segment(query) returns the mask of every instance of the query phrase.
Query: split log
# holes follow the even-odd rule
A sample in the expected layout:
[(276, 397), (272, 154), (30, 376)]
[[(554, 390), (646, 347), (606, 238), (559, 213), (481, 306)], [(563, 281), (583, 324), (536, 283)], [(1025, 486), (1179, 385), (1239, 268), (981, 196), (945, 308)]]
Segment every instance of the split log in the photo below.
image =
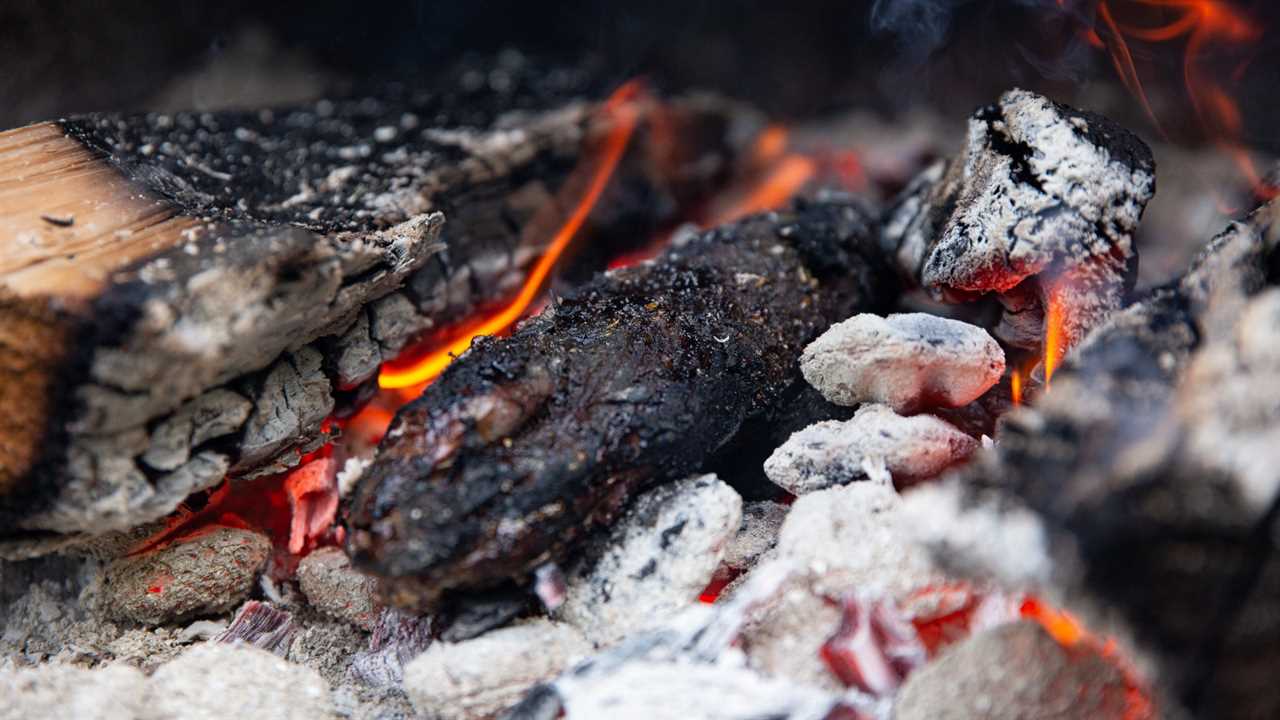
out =
[(780, 410), (776, 403), (799, 378), (799, 351), (831, 323), (859, 310), (877, 310), (893, 300), (896, 288), (875, 244), (864, 210), (846, 201), (832, 198), (716, 229), (670, 249), (655, 262), (604, 274), (522, 326), (508, 340), (479, 339), (418, 399), (397, 414), (372, 466), (363, 474), (350, 510), (349, 550), (357, 567), (386, 579), (396, 602), (427, 605), (449, 588), (493, 585), (564, 556), (584, 533), (613, 519), (630, 496), (651, 485), (690, 476), (751, 420)]
[[(346, 395), (371, 386), (379, 366), (424, 333), (439, 330), (512, 295), (568, 209), (555, 192), (594, 151), (607, 124), (593, 120), (596, 103), (576, 99), (582, 80), (528, 71), (500, 89), (467, 85), (428, 94), (392, 88), (377, 98), (319, 102), (298, 109), (250, 112), (83, 116), (0, 133), (0, 369), (0, 534), (37, 530), (95, 533), (130, 527), (165, 515), (189, 494), (224, 479), (280, 470), (323, 440), (321, 425)], [(642, 228), (669, 220), (725, 176), (739, 137), (748, 137), (756, 116), (715, 98), (691, 97), (663, 106), (676, 145), (634, 142), (606, 195), (609, 211), (595, 214), (582, 234), (607, 234), (611, 224)]]
[[(1037, 517), (1044, 528), (1055, 570), (1051, 581), (1081, 605), (1119, 612), (1124, 628), (1158, 664), (1152, 676), (1175, 702), (1198, 717), (1273, 717), (1280, 713), (1280, 692), (1272, 672), (1280, 660), (1280, 404), (1280, 204), (1271, 203), (1217, 237), (1181, 280), (1159, 289), (1097, 328), (1070, 356), (1048, 392), (1034, 404), (1005, 416), (993, 455), (958, 480), (971, 487), (957, 512), (975, 514), (987, 506), (1012, 526)], [(946, 540), (935, 543), (943, 559), (956, 566), (975, 565), (972, 551), (949, 555)], [(941, 529), (951, 521), (937, 514), (917, 520)]]

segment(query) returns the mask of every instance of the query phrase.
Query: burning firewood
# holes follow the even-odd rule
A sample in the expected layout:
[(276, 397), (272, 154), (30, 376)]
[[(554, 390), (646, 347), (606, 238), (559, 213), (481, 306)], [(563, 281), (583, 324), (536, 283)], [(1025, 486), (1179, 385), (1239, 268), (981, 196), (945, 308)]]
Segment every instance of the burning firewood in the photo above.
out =
[(691, 475), (748, 420), (775, 411), (774, 402), (797, 380), (800, 350), (832, 322), (861, 310), (877, 310), (893, 293), (859, 206), (836, 199), (798, 205), (793, 211), (759, 216), (702, 234), (672, 248), (654, 262), (608, 273), (557, 303), (504, 340), (480, 340), (394, 421), (372, 466), (362, 476), (351, 508), (349, 549), (357, 566), (388, 580), (399, 603), (430, 603), (448, 588), (492, 585), (563, 556), (586, 531), (613, 518), (628, 498), (641, 488)]
[(389, 88), (382, 96), (274, 111), (83, 116), (0, 133), (0, 167), (5, 177), (0, 210), (0, 347), (0, 533), (28, 530), (97, 533), (126, 528), (163, 517), (188, 495), (231, 477), (280, 472), (324, 440), (323, 421), (370, 394), (380, 366), (426, 332), (440, 332), (513, 295), (567, 210), (583, 179), (577, 168), (615, 161), (609, 208), (596, 225), (648, 226), (667, 220), (725, 174), (731, 142), (755, 116), (707, 96), (662, 105), (665, 135), (627, 144), (645, 100), (629, 85), (607, 106), (572, 98), (582, 90), (560, 75), (526, 72), (502, 90), (457, 88), (427, 95)]

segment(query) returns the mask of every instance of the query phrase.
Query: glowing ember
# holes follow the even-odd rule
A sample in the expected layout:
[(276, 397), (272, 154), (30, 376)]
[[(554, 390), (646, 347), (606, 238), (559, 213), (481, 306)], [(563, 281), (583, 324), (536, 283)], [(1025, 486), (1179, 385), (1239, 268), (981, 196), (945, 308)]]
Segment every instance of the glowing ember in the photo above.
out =
[(541, 292), (544, 283), (559, 259), (587, 218), (609, 181), (629, 142), (639, 117), (639, 109), (636, 102), (644, 90), (638, 81), (630, 81), (616, 90), (604, 104), (602, 110), (611, 128), (599, 160), (592, 173), (589, 186), (566, 221), (559, 229), (526, 278), (517, 296), (499, 311), (468, 326), (460, 336), (407, 365), (392, 363), (384, 367), (379, 376), (379, 385), (383, 388), (403, 388), (422, 384), (435, 378), (460, 354), (468, 348), (475, 336), (500, 334), (519, 320)]
[(298, 558), (321, 544), (335, 540), (332, 531), (339, 500), (335, 477), (337, 463), (328, 455), (331, 449), (327, 446), (303, 459), (299, 466), (287, 473), (246, 481), (226, 481), (210, 493), (201, 508), (193, 509), (184, 505), (168, 520), (166, 527), (130, 550), (129, 555), (138, 555), (192, 539), (219, 527), (229, 527), (255, 530), (270, 537), (277, 549), (273, 570), (278, 576), (287, 576)]
[[(1223, 0), (1130, 0), (1122, 4), (1116, 0), (1102, 0), (1097, 7), (1097, 20), (1100, 24), (1087, 37), (1095, 44), (1105, 46), (1124, 85), (1139, 101), (1157, 129), (1163, 131), (1142, 87), (1129, 45), (1133, 41), (1162, 43), (1184, 38), (1183, 77), (1188, 95), (1200, 126), (1235, 162), (1255, 193), (1262, 199), (1274, 198), (1280, 190), (1263, 182), (1251, 156), (1241, 141), (1243, 128), (1238, 105), (1224, 82), (1204, 66), (1211, 50), (1256, 43), (1262, 36), (1261, 28), (1241, 11)], [(1152, 25), (1137, 25), (1117, 20), (1117, 9), (1122, 7), (1164, 20)], [(1239, 65), (1231, 75), (1240, 75), (1248, 62)]]
[(283, 486), (289, 502), (290, 516), (290, 527), (287, 546), (290, 553), (298, 555), (331, 527), (336, 517), (339, 497), (336, 488), (336, 463), (332, 458), (322, 457), (305, 464), (286, 475)]
[(902, 616), (898, 609), (885, 602), (870, 604), (850, 598), (843, 603), (842, 623), (836, 633), (821, 647), (820, 654), (830, 670), (848, 687), (856, 687), (877, 696), (892, 695), (911, 671), (923, 665), (927, 659), (926, 651), (912, 624)]
[(1034, 620), (1067, 651), (1095, 653), (1118, 669), (1126, 680), (1128, 706), (1123, 717), (1132, 719), (1156, 717), (1146, 687), (1126, 659), (1120, 655), (1117, 642), (1092, 636), (1076, 618), (1043, 602), (1035, 596), (1010, 596), (997, 592), (980, 592), (964, 582), (928, 586), (913, 593), (898, 604), (844, 600), (841, 626), (819, 653), (829, 669), (847, 685), (883, 697), (894, 693), (909, 673), (950, 646), (974, 634), (1021, 619)]

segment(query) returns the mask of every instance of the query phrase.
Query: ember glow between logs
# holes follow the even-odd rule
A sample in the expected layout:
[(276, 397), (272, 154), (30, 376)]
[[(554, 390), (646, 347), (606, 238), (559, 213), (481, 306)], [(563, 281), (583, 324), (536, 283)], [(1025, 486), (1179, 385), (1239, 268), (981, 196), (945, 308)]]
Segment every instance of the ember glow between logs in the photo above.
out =
[(380, 372), (379, 387), (390, 389), (410, 387), (427, 382), (440, 374), (457, 355), (465, 351), (476, 336), (497, 334), (505, 331), (521, 318), (540, 294), (544, 284), (558, 261), (586, 220), (612, 176), (628, 145), (641, 113), (637, 102), (646, 92), (638, 81), (630, 81), (616, 90), (604, 104), (601, 113), (610, 130), (586, 191), (567, 220), (559, 229), (529, 274), (516, 297), (499, 311), (470, 325), (455, 339), (406, 364), (391, 363)]

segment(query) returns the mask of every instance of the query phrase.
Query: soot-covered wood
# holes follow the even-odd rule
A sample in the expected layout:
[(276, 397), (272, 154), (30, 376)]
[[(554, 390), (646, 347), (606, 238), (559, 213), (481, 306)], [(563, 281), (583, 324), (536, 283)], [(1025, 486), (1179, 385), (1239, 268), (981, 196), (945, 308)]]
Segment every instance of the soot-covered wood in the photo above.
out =
[[(594, 120), (599, 88), (579, 74), (503, 65), (493, 69), (511, 81), (492, 86), (465, 75), (430, 93), (385, 87), (378, 96), (262, 111), (83, 116), (0, 134), (0, 166), (11, 170), (0, 184), (0, 369), (0, 534), (43, 530), (96, 533), (130, 527), (167, 514), (187, 495), (224, 479), (285, 467), (319, 441), (321, 421), (372, 384), (379, 366), (419, 336), (447, 327), (511, 296), (570, 208), (558, 191), (610, 128)], [(726, 177), (735, 137), (749, 137), (755, 114), (721, 100), (700, 95), (664, 104), (674, 146), (657, 148), (642, 127), (582, 235), (647, 242), (646, 229), (669, 220)]]
[(831, 323), (854, 312), (880, 310), (896, 294), (891, 271), (881, 262), (863, 210), (843, 200), (799, 204), (793, 211), (754, 217), (704, 234), (669, 250), (655, 262), (607, 273), (551, 307), (505, 340), (481, 339), (417, 400), (401, 411), (360, 484), (351, 509), (349, 551), (358, 567), (387, 579), (400, 603), (429, 603), (448, 588), (491, 585), (563, 556), (591, 528), (609, 521), (636, 490), (692, 474), (752, 420), (772, 411), (798, 377), (798, 357), (804, 346)]

